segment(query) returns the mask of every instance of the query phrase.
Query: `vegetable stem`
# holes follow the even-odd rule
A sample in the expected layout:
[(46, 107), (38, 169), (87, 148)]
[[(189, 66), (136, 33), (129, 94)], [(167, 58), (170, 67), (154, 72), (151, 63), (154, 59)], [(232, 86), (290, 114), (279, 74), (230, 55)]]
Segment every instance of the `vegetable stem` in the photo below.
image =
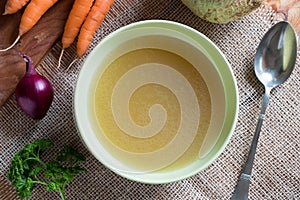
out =
[(47, 185), (47, 183), (39, 180), (34, 180), (33, 183), (45, 185)]
[(33, 160), (39, 162), (42, 166), (42, 167), (46, 169), (46, 165), (42, 160), (37, 157), (30, 157), (26, 159), (25, 158), (24, 163), (26, 161)]
[(66, 200), (64, 193), (64, 191), (60, 188), (59, 190), (60, 196), (62, 200)]
[(31, 58), (23, 54), (22, 56), (26, 63), (26, 71), (27, 73), (25, 74), (30, 75), (37, 74), (37, 73), (33, 64), (32, 60), (30, 59)]

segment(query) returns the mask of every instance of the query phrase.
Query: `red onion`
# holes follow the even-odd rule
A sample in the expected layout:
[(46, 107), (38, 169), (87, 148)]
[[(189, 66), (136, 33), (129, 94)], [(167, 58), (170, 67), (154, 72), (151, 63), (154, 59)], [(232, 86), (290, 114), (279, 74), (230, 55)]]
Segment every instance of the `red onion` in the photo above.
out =
[(26, 73), (17, 85), (15, 93), (17, 102), (20, 108), (29, 116), (34, 119), (41, 119), (45, 116), (51, 105), (53, 98), (54, 94), (52, 86), (50, 82), (44, 77), (38, 74), (35, 69), (33, 63), (29, 57), (23, 54), (22, 56), (26, 62)]

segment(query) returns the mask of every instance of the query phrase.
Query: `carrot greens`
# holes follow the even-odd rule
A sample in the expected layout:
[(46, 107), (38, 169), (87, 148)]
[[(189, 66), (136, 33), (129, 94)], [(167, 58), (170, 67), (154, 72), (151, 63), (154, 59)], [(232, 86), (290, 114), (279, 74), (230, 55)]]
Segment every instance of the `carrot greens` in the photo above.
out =
[(10, 168), (8, 174), (8, 178), (16, 189), (17, 194), (22, 198), (27, 198), (31, 196), (33, 190), (36, 186), (40, 184), (45, 186), (47, 191), (55, 191), (59, 192), (62, 200), (66, 199), (64, 194), (65, 188), (67, 184), (73, 181), (74, 176), (82, 172), (86, 172), (86, 169), (80, 167), (78, 164), (85, 161), (85, 157), (80, 153), (70, 146), (66, 146), (63, 150), (60, 151), (56, 159), (47, 163), (42, 160), (41, 155), (53, 145), (52, 141), (45, 139), (37, 140), (31, 144), (27, 144), (23, 149), (16, 153), (12, 160)]

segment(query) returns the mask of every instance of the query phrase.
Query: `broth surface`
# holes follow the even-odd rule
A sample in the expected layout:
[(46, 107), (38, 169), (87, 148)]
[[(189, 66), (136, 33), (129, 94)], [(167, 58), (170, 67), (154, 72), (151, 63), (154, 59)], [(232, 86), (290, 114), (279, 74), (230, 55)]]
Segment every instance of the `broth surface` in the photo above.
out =
[[(117, 159), (126, 164), (142, 170), (148, 168), (145, 165), (153, 164), (153, 169), (159, 166), (159, 162), (163, 163), (160, 168), (171, 169), (180, 167), (195, 161), (198, 157), (201, 146), (209, 126), (211, 118), (211, 101), (209, 92), (206, 84), (201, 75), (193, 65), (178, 55), (165, 50), (145, 48), (132, 51), (121, 56), (112, 62), (105, 70), (99, 78), (96, 88), (94, 99), (94, 110), (99, 126), (98, 138), (105, 137), (118, 151), (111, 152)], [(135, 155), (139, 156), (148, 155), (147, 160), (152, 159), (150, 155), (154, 152), (156, 156), (171, 146), (173, 153), (162, 153), (161, 159), (156, 157), (147, 164), (140, 158), (133, 159), (130, 155)], [(174, 158), (164, 162), (165, 157), (169, 157), (174, 155)], [(180, 136), (180, 143), (175, 139)], [(169, 144), (178, 142), (172, 146)], [(180, 147), (186, 145), (185, 149)]]

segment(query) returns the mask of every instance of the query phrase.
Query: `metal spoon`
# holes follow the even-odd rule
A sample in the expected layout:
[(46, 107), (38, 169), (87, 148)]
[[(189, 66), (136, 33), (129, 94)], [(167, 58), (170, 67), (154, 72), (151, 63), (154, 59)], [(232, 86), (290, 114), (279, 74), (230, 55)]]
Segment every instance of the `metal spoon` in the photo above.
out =
[(262, 106), (254, 136), (248, 157), (242, 173), (239, 180), (232, 197), (231, 200), (247, 200), (249, 188), (251, 173), (254, 159), (259, 136), (263, 121), (265, 116), (265, 112), (269, 102), (270, 90), (286, 81), (294, 69), (297, 55), (297, 40), (295, 32), (291, 25), (287, 22), (283, 21), (274, 25), (265, 35), (259, 45), (255, 56), (254, 63), (255, 74), (265, 88), (265, 93), (262, 102)]

